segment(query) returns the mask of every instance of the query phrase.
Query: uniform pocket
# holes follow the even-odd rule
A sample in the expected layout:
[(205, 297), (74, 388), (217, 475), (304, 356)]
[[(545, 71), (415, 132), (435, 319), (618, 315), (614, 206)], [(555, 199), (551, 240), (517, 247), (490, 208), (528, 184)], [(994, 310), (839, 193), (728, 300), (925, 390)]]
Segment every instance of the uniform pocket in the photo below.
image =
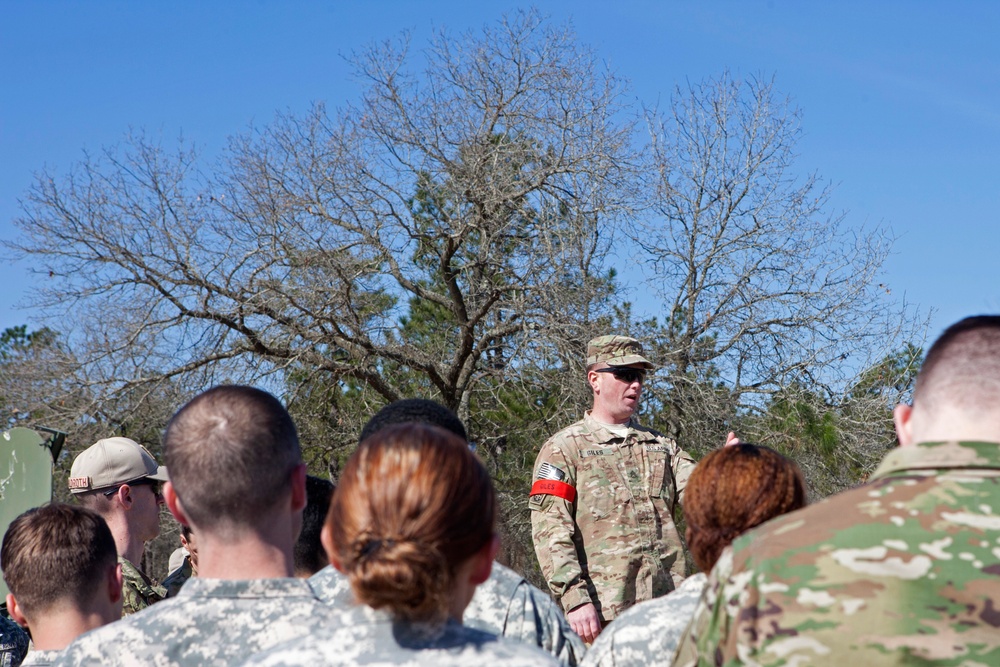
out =
[(578, 517), (582, 509), (595, 520), (601, 520), (622, 511), (622, 506), (629, 501), (630, 495), (612, 456), (594, 456), (583, 459), (577, 471), (578, 477), (578, 498), (577, 509)]
[(644, 445), (647, 467), (647, 490), (651, 498), (669, 497), (672, 493), (672, 485), (668, 484), (667, 466), (669, 455), (666, 446), (658, 444)]

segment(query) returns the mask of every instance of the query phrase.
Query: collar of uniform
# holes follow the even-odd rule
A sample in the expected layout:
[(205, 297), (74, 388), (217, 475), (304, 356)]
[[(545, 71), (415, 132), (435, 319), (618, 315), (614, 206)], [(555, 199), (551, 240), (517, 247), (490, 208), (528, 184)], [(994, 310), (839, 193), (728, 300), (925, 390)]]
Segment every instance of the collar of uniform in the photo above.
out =
[(229, 580), (199, 577), (192, 577), (184, 585), (176, 597), (229, 598), (301, 598), (316, 599), (306, 579), (296, 578), (281, 578), (234, 580)]
[[(596, 442), (601, 443), (620, 442), (625, 439), (612, 432), (605, 425), (593, 418), (591, 411), (586, 411), (584, 418), (584, 425), (587, 430), (594, 438)], [(632, 417), (627, 424), (628, 428), (635, 434), (637, 443), (656, 439), (656, 436), (649, 430), (639, 424), (638, 420)]]
[(364, 604), (359, 604), (344, 612), (341, 617), (343, 628), (355, 628), (365, 625), (380, 625), (389, 629), (393, 638), (400, 646), (411, 649), (420, 649), (435, 646), (457, 645), (461, 643), (474, 642), (483, 643), (496, 641), (497, 636), (462, 624), (449, 617), (440, 621), (423, 622), (409, 621), (396, 619), (387, 611), (373, 609)]
[(872, 475), (872, 480), (898, 472), (910, 470), (945, 469), (961, 468), (1000, 469), (1000, 443), (986, 442), (949, 441), (947, 442), (927, 442), (905, 447), (898, 447), (890, 452)]

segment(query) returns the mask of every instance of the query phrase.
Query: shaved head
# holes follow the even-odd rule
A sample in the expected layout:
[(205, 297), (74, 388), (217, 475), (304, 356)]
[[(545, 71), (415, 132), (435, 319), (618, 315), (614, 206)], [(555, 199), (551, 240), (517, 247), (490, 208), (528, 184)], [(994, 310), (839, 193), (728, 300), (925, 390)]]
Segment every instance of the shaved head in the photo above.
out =
[(1000, 441), (1000, 316), (977, 316), (964, 319), (948, 328), (930, 348), (918, 375), (913, 396), (912, 419), (905, 413), (902, 420), (913, 423), (906, 427), (913, 433), (900, 432), (900, 415), (896, 415), (900, 441), (975, 440)]
[(218, 386), (204, 392), (182, 407), (169, 422), (164, 438), (165, 460), (177, 468), (170, 469), (171, 481), (189, 517), (198, 529), (220, 533), (234, 533), (243, 528), (255, 526), (292, 488), (292, 472), (302, 461), (296, 428), (286, 410), (274, 396), (259, 389), (241, 386)]
[(948, 328), (930, 349), (918, 375), (914, 393), (914, 403), (925, 403), (930, 410), (937, 405), (950, 402), (978, 411), (994, 411), (1000, 409), (1000, 316), (978, 316), (964, 319)]

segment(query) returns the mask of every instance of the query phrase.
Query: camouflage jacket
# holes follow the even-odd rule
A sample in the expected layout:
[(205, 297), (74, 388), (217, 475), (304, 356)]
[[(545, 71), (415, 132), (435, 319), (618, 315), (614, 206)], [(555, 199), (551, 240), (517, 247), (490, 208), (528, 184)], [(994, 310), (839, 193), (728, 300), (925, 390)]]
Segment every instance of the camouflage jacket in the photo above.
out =
[(123, 617), (134, 613), (146, 608), (155, 603), (163, 600), (166, 596), (166, 589), (153, 583), (149, 578), (129, 561), (119, 555), (118, 561), (122, 567), (122, 573)]
[(1000, 443), (949, 442), (920, 444), (893, 450), (877, 469), (870, 483), (775, 519), (738, 538), (720, 557), (680, 647), (674, 665), (1000, 665)]
[(184, 583), (194, 575), (190, 560), (190, 556), (185, 556), (180, 566), (173, 570), (163, 581), (161, 585), (166, 592), (165, 597), (170, 598), (175, 597), (180, 590)]
[(55, 650), (46, 650), (42, 651), (36, 650), (31, 650), (28, 654), (26, 659), (21, 663), (21, 667), (48, 667), (54, 664), (63, 651)]
[(637, 604), (623, 613), (602, 632), (587, 653), (583, 665), (587, 667), (644, 667), (648, 665), (670, 664), (680, 639), (690, 621), (707, 581), (707, 576), (701, 572), (688, 578), (675, 590), (663, 597)]
[[(548, 595), (533, 586), (513, 570), (494, 562), (490, 578), (476, 588), (474, 595), (464, 614), (463, 622), (466, 626), (538, 647), (556, 658), (561, 665), (572, 667), (580, 663), (585, 650), (582, 640), (573, 632), (561, 611)], [(330, 565), (308, 580), (317, 597), (337, 608), (347, 610), (355, 604), (348, 579)]]
[(29, 650), (29, 637), (26, 631), (12, 620), (0, 613), (0, 667), (18, 667)]
[(188, 581), (176, 597), (160, 602), (144, 611), (83, 635), (67, 647), (58, 661), (57, 665), (125, 665), (154, 664), (160, 667), (188, 665), (232, 665), (281, 642), (301, 637), (331, 626), (335, 612), (315, 598), (305, 580), (290, 578), (249, 580), (224, 580), (195, 577)]
[(552, 436), (542, 447), (535, 463), (534, 482), (530, 499), (534, 543), (540, 566), (554, 596), (566, 611), (592, 601), (605, 624), (634, 603), (664, 595), (680, 584), (686, 573), (683, 544), (673, 521), (674, 512), (695, 463), (674, 441), (631, 421), (624, 439), (593, 419), (588, 412), (584, 419)]
[(536, 648), (467, 627), (451, 620), (443, 624), (424, 624), (396, 621), (387, 613), (358, 604), (342, 614), (335, 623), (302, 639), (284, 643), (249, 660), (244, 664), (265, 667), (331, 665), (396, 666), (461, 667), (492, 665), (515, 667), (558, 665), (553, 658)]

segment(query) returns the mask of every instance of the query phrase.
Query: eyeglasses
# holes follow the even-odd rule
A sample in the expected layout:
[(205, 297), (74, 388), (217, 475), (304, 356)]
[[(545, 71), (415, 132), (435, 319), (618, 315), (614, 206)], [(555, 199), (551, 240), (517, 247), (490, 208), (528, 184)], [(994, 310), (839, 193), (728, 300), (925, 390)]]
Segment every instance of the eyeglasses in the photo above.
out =
[(618, 380), (628, 384), (636, 382), (644, 382), (646, 372), (640, 369), (625, 367), (611, 367), (599, 369), (595, 372), (606, 373), (610, 373)]
[(110, 497), (116, 494), (122, 486), (127, 485), (131, 487), (139, 486), (143, 485), (150, 486), (154, 496), (160, 496), (162, 493), (162, 484), (160, 481), (149, 478), (141, 478), (136, 480), (120, 485), (110, 490), (103, 492), (104, 497)]

